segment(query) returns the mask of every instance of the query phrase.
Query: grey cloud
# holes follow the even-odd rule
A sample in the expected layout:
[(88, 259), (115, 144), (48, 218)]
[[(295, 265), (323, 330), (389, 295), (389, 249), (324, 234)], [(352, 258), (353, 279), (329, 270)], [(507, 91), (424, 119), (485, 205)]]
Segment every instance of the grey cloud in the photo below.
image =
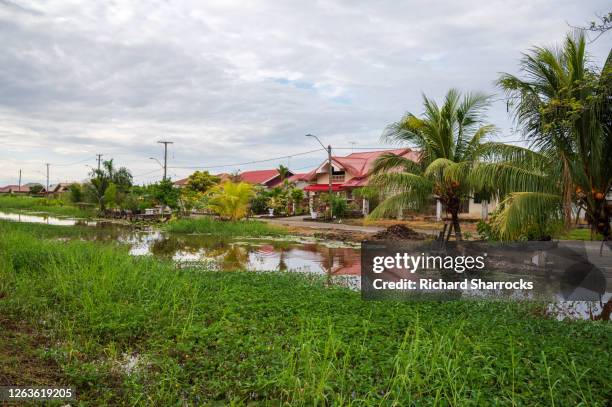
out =
[[(176, 165), (208, 165), (262, 159), (314, 148), (304, 133), (317, 133), (334, 145), (348, 146), (351, 140), (362, 146), (379, 145), (378, 137), (386, 124), (399, 118), (406, 111), (420, 112), (422, 92), (440, 98), (449, 87), (495, 93), (493, 82), (500, 71), (515, 72), (520, 53), (532, 45), (558, 42), (567, 28), (566, 19), (580, 24), (608, 5), (603, 1), (593, 1), (588, 7), (574, 2), (475, 1), (451, 2), (327, 0), (315, 3), (262, 1), (241, 4), (225, 0), (205, 2), (87, 2), (77, 6), (62, 2), (34, 3), (0, 0), (0, 39), (4, 46), (0, 58), (0, 146), (0, 161), (7, 170), (0, 173), (0, 184), (13, 182), (19, 162), (13, 159), (16, 152), (29, 158), (21, 164), (36, 174), (37, 162), (73, 162), (99, 152), (115, 157), (139, 174), (156, 170), (148, 156), (160, 155), (159, 138), (175, 139), (171, 157)], [(502, 103), (496, 103), (490, 111), (490, 118), (508, 137), (511, 127)], [(56, 168), (60, 179), (85, 176), (86, 168)], [(591, 48), (595, 61), (602, 61), (609, 50), (603, 37)], [(316, 154), (290, 160), (295, 167), (319, 163)], [(189, 170), (176, 170), (177, 176), (184, 176)]]

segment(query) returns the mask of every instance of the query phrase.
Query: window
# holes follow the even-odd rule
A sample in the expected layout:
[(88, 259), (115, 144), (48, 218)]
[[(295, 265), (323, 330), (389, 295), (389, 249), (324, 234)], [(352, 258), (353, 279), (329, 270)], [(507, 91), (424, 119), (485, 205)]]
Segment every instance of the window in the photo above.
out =
[(336, 171), (336, 170), (332, 168), (332, 175), (331, 177), (332, 183), (340, 183), (345, 181), (345, 172), (344, 170), (340, 170)]

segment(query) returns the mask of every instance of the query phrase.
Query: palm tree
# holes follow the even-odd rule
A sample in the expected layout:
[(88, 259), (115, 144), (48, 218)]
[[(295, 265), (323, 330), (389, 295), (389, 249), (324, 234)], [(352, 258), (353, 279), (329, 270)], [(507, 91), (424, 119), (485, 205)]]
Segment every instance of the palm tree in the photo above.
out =
[(456, 89), (450, 89), (446, 95), (441, 107), (434, 101), (423, 95), (424, 112), (421, 118), (409, 112), (398, 122), (389, 125), (382, 137), (387, 141), (409, 145), (420, 151), (420, 158), (418, 163), (393, 154), (384, 154), (374, 164), (372, 184), (378, 186), (387, 198), (371, 213), (370, 217), (381, 217), (396, 213), (403, 208), (417, 209), (430, 203), (432, 198), (438, 199), (451, 217), (456, 239), (460, 240), (462, 236), (458, 216), (462, 199), (467, 198), (473, 192), (467, 178), (469, 166), (479, 157), (481, 144), (495, 129), (493, 125), (483, 125), (483, 115), (489, 103), (487, 96), (479, 93), (469, 93), (463, 96)]
[(246, 216), (248, 212), (250, 199), (253, 194), (253, 189), (250, 184), (243, 182), (237, 183), (227, 182), (210, 189), (211, 195), (209, 202), (209, 208), (223, 218), (233, 220), (237, 220)]
[[(603, 69), (599, 72), (589, 65), (584, 34), (567, 36), (561, 49), (535, 47), (521, 59), (521, 69), (524, 73), (524, 78), (504, 73), (498, 81), (498, 85), (505, 90), (509, 98), (508, 104), (517, 123), (521, 126), (525, 137), (539, 154), (515, 155), (513, 162), (519, 162), (518, 168), (525, 169), (526, 161), (535, 164), (534, 158), (539, 157), (542, 171), (523, 175), (538, 176), (529, 180), (529, 188), (516, 190), (508, 195), (503, 203), (507, 219), (518, 219), (526, 216), (535, 217), (540, 216), (545, 212), (554, 213), (560, 209), (567, 226), (571, 220), (571, 202), (575, 202), (583, 208), (592, 230), (600, 233), (608, 240), (610, 236), (610, 208), (606, 206), (605, 196), (612, 186), (612, 140), (610, 134), (612, 123), (612, 52), (608, 57)], [(500, 225), (510, 233), (519, 225)]]
[(90, 175), (91, 177), (90, 182), (94, 195), (98, 201), (101, 210), (105, 210), (105, 202), (104, 197), (107, 190), (113, 183), (120, 192), (128, 192), (132, 184), (132, 176), (129, 170), (123, 166), (118, 169), (114, 166), (114, 159), (109, 160), (103, 161), (102, 169), (93, 169)]
[(279, 174), (280, 178), (280, 181), (283, 182), (287, 177), (289, 173), (289, 168), (283, 165), (279, 165), (278, 169), (277, 170)]

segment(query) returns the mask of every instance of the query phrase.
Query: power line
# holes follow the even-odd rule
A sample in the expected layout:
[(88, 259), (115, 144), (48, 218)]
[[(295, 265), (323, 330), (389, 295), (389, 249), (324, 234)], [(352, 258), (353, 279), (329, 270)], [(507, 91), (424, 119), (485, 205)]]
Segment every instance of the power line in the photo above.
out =
[(76, 162), (60, 164), (50, 163), (50, 165), (52, 165), (56, 167), (72, 166), (74, 165), (81, 164), (90, 160), (91, 158), (92, 157), (87, 157), (89, 158), (86, 158)]
[(167, 168), (182, 169), (209, 169), (218, 168), (239, 166), (267, 162), (280, 160), (292, 157), (300, 156), (310, 154), (315, 152), (319, 152), (323, 149), (315, 149), (317, 150), (312, 150), (273, 158), (239, 163), (227, 164), (211, 166), (173, 166)]

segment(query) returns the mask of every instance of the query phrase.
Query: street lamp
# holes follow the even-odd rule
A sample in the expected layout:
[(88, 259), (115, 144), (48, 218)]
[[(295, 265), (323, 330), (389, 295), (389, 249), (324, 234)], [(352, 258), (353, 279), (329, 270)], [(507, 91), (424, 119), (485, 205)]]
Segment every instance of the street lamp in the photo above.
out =
[(328, 183), (330, 214), (331, 218), (333, 222), (333, 212), (332, 197), (333, 199), (332, 175), (333, 169), (332, 164), (332, 160), (331, 145), (328, 145), (326, 148), (319, 138), (315, 135), (307, 134), (306, 137), (312, 137), (316, 139), (323, 148), (327, 150), (328, 154)]
[(161, 168), (164, 168), (163, 164), (157, 159), (153, 157), (149, 157), (149, 159), (156, 161)]

